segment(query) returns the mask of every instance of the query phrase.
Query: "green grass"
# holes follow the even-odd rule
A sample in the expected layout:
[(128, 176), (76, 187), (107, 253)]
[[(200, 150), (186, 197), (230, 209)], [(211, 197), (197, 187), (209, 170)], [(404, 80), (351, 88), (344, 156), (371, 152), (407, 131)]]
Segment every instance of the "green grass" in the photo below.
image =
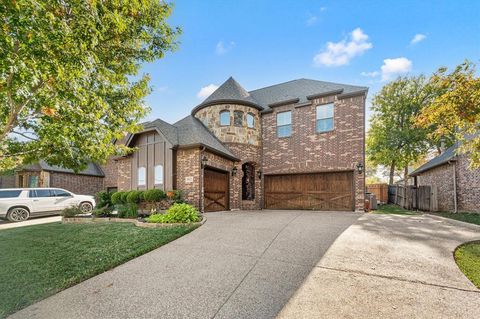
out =
[(195, 226), (183, 226), (168, 228), (140, 228), (128, 223), (84, 224), (69, 224), (54, 223), (42, 225), (3, 230), (0, 231), (0, 319), (33, 303), (145, 253), (165, 244), (192, 231)]
[(455, 259), (460, 269), (465, 275), (476, 287), (480, 289), (480, 241), (477, 241), (464, 244), (458, 247), (455, 252)]
[(457, 220), (469, 223), (480, 225), (480, 214), (476, 213), (460, 212), (456, 213), (448, 212), (436, 212), (430, 214), (437, 215), (443, 217)]
[(372, 213), (379, 214), (389, 214), (408, 215), (414, 215), (418, 214), (416, 212), (407, 210), (399, 206), (391, 204), (386, 204), (388, 205), (379, 205), (377, 210), (372, 210)]

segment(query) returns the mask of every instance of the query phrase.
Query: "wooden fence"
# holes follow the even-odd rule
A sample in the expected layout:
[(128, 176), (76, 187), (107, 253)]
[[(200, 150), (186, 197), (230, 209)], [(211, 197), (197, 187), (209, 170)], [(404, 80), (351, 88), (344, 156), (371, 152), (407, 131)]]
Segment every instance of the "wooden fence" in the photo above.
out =
[(437, 188), (434, 186), (409, 186), (405, 189), (404, 185), (389, 185), (388, 190), (388, 202), (391, 203), (396, 204), (406, 209), (414, 210), (429, 211), (437, 211), (438, 209)]
[(388, 201), (388, 184), (369, 184), (371, 185), (367, 185), (367, 192), (374, 194), (375, 194), (378, 203), (387, 203)]

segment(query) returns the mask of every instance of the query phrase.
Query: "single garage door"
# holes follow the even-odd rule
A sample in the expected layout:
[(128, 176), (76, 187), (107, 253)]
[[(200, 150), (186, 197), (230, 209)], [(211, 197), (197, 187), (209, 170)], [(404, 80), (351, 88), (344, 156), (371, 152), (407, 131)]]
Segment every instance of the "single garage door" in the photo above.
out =
[(282, 175), (266, 175), (264, 183), (264, 207), (267, 209), (299, 209), (312, 210), (341, 211), (345, 210), (350, 211), (354, 210), (353, 172), (334, 172), (330, 173), (294, 174)]
[(226, 172), (214, 170), (209, 168), (205, 168), (204, 173), (204, 210), (209, 212), (216, 211), (223, 211), (229, 209), (229, 180), (228, 173)]

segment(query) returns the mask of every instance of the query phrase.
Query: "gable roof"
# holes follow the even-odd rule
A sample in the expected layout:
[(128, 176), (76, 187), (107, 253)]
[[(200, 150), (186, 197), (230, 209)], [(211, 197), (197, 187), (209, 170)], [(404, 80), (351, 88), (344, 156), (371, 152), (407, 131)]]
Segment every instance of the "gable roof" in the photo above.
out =
[(458, 147), (458, 143), (456, 143), (450, 147), (441, 154), (435, 157), (426, 163), (421, 166), (411, 173), (410, 172), (410, 176), (417, 176), (426, 171), (439, 166), (447, 163), (450, 161), (455, 160), (456, 155), (456, 151)]
[(280, 105), (284, 102), (295, 103), (304, 103), (318, 96), (334, 94), (347, 95), (364, 93), (368, 91), (367, 87), (314, 80), (304, 78), (290, 81), (258, 89), (247, 92), (237, 81), (231, 77), (201, 103), (192, 110), (193, 115), (199, 110), (210, 105), (220, 103), (234, 103), (247, 104), (265, 112), (270, 111), (276, 104)]
[(80, 175), (87, 175), (92, 176), (105, 177), (104, 173), (100, 166), (94, 163), (88, 163), (87, 167), (83, 170), (76, 173), (71, 169), (64, 168), (59, 166), (47, 164), (44, 160), (41, 160), (37, 163), (23, 166), (21, 170), (30, 170), (37, 171), (42, 170), (51, 172), (68, 173)]

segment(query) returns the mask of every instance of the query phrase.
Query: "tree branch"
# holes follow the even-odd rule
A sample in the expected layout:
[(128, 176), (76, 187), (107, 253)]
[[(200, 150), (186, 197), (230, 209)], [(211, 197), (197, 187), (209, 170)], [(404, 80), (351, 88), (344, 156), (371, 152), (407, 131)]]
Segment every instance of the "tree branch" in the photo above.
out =
[[(34, 141), (39, 141), (39, 139), (35, 138), (32, 137), (27, 135), (24, 133), (23, 133), (16, 131), (14, 131), (10, 132), (21, 136), (27, 139)], [(35, 133), (27, 132), (26, 133), (34, 134)]]

